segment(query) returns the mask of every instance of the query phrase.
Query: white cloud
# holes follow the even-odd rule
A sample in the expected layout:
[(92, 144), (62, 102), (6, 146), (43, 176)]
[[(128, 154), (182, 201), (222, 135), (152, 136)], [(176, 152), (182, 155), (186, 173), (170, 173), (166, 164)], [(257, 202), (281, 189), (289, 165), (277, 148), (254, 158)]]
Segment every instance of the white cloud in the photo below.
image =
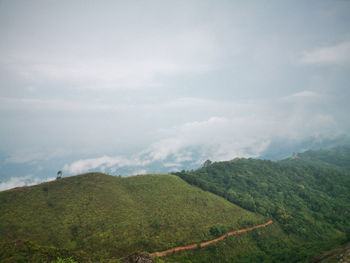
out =
[(260, 128), (261, 131), (263, 123), (254, 123), (250, 125), (245, 119), (229, 119), (216, 117), (212, 117), (205, 121), (199, 121), (187, 123), (169, 130), (169, 138), (160, 140), (154, 143), (146, 150), (130, 158), (104, 156), (97, 158), (93, 158), (81, 160), (65, 165), (64, 170), (72, 174), (85, 172), (90, 170), (110, 168), (146, 166), (156, 162), (163, 162), (170, 158), (172, 162), (165, 162), (165, 167), (170, 166), (174, 167), (179, 166), (183, 162), (189, 161), (201, 163), (202, 159), (225, 160), (231, 159), (237, 156), (244, 157), (255, 157), (267, 147), (269, 143), (264, 132), (259, 132), (260, 135), (256, 134)]
[[(339, 135), (341, 131), (332, 115), (326, 112), (314, 112), (307, 106), (313, 103), (317, 103), (321, 95), (313, 91), (305, 90), (273, 101), (252, 101), (237, 103), (231, 106), (231, 111), (226, 112), (226, 116), (213, 116), (204, 120), (187, 122), (168, 128), (159, 129), (158, 138), (144, 150), (128, 158), (119, 156), (115, 157), (105, 156), (77, 161), (66, 165), (65, 169), (71, 173), (78, 173), (95, 169), (107, 168), (115, 170), (122, 167), (148, 167), (156, 163), (160, 163), (165, 167), (180, 167), (185, 162), (200, 164), (207, 159), (218, 161), (228, 160), (238, 157), (257, 157), (265, 151), (274, 140), (288, 140), (297, 142), (310, 137), (326, 137)], [(284, 106), (276, 113), (275, 111), (279, 104)]]
[(113, 168), (114, 172), (118, 167), (126, 167), (143, 166), (148, 164), (150, 162), (147, 160), (140, 160), (137, 156), (129, 159), (121, 156), (114, 157), (106, 156), (107, 155), (97, 158), (82, 159), (69, 164), (64, 165), (64, 170), (72, 174), (75, 174), (89, 171), (90, 170), (102, 169), (104, 170), (107, 168)]
[[(44, 48), (40, 50), (23, 47), (23, 50), (9, 50), (0, 63), (8, 71), (24, 81), (30, 86), (36, 86), (52, 84), (63, 84), (69, 88), (88, 89), (140, 89), (163, 86), (163, 78), (189, 74), (193, 75), (206, 73), (215, 69), (215, 64), (219, 50), (213, 34), (205, 29), (196, 27), (186, 27), (181, 30), (177, 30), (171, 33), (167, 32), (157, 32), (156, 36), (143, 38), (141, 44), (136, 36), (130, 39), (126, 37), (127, 41), (120, 41), (121, 36), (111, 35), (111, 41), (117, 37), (118, 46), (103, 45), (102, 47), (95, 43), (84, 43), (85, 49), (77, 48), (61, 47), (53, 52)], [(105, 49), (104, 52), (95, 52), (101, 48)], [(154, 27), (147, 30), (153, 31)]]
[[(189, 122), (177, 127), (172, 128), (168, 133), (173, 135), (169, 138), (161, 140), (153, 144), (148, 150), (148, 155), (152, 161), (165, 161), (169, 156), (173, 156), (177, 162), (190, 161), (196, 160), (201, 162), (203, 157), (205, 159), (209, 158), (215, 160), (227, 160), (237, 156), (257, 156), (268, 144), (267, 135), (262, 126), (266, 124), (260, 121), (249, 118), (236, 118), (212, 117), (207, 120), (201, 121)], [(197, 156), (191, 151), (200, 149), (201, 156)]]
[(350, 41), (346, 41), (332, 46), (319, 47), (309, 51), (304, 52), (304, 53), (300, 59), (300, 62), (303, 64), (327, 65), (336, 64), (341, 64), (348, 63), (350, 60)]
[(139, 169), (141, 170), (137, 170), (132, 173), (132, 175), (142, 175), (147, 174), (147, 170), (145, 169)]
[[(294, 12), (289, 12), (293, 4), (282, 4), (273, 9), (254, 4), (238, 4), (232, 0), (219, 5), (209, 1), (179, 2), (175, 1), (126, 3), (120, 1), (104, 4), (47, 5), (45, 15), (41, 15), (42, 3), (18, 4), (7, 1), (0, 11), (4, 20), (0, 29), (3, 40), (0, 44), (0, 115), (2, 121), (0, 147), (7, 158), (6, 165), (14, 167), (23, 163), (39, 165), (49, 159), (53, 148), (60, 147), (72, 151), (48, 162), (52, 165), (66, 163), (67, 172), (76, 173), (97, 169), (111, 172), (132, 174), (135, 170), (164, 166), (182, 168), (181, 163), (200, 162), (205, 159), (226, 160), (239, 156), (258, 156), (276, 138), (298, 140), (310, 136), (331, 135), (342, 130), (338, 126), (346, 126), (349, 134), (348, 107), (346, 101), (348, 77), (346, 66), (327, 71), (322, 66), (309, 69), (292, 66), (290, 58), (297, 58), (297, 65), (343, 65), (350, 61), (345, 8), (332, 4), (337, 11), (332, 17), (324, 16), (325, 5), (304, 5)], [(311, 18), (315, 22), (303, 28), (303, 21)], [(274, 21), (284, 21), (280, 25)], [(23, 148), (31, 150), (17, 151)]]
[(52, 81), (60, 81), (70, 83), (72, 87), (95, 89), (107, 88), (112, 89), (139, 88), (158, 87), (163, 85), (159, 78), (162, 77), (183, 74), (197, 74), (209, 72), (213, 67), (209, 64), (198, 64), (194, 62), (187, 64), (177, 61), (157, 60), (135, 61), (107, 61), (101, 58), (101, 61), (92, 59), (89, 61), (83, 62), (67, 61), (63, 63), (57, 62), (53, 59), (48, 62), (36, 62), (35, 59), (29, 60), (24, 63), (13, 62), (17, 64), (14, 70), (21, 76), (26, 79), (33, 82)]
[(93, 101), (83, 101), (56, 99), (48, 99), (50, 98), (43, 99), (21, 98), (0, 97), (0, 111), (23, 111), (27, 112), (32, 111), (44, 111), (75, 112), (128, 112), (144, 110), (160, 110), (158, 109), (169, 110), (184, 109), (188, 108), (195, 109), (204, 109), (208, 108), (213, 109), (222, 108), (225, 104), (213, 100), (191, 97), (184, 97), (162, 102), (154, 103), (145, 102), (143, 103), (130, 103), (125, 102), (113, 103), (104, 103)]
[(305, 91), (298, 92), (291, 95), (293, 97), (316, 97), (320, 95), (315, 92), (307, 90), (303, 90)]
[(0, 97), (0, 110), (7, 111), (61, 111), (66, 112), (89, 111), (93, 112), (100, 111), (122, 111), (130, 107), (130, 105), (115, 105), (99, 103), (94, 103), (74, 101), (55, 99), (41, 99), (19, 98), (14, 98)]
[[(44, 181), (43, 178), (33, 177), (33, 175), (26, 175), (28, 176), (18, 177), (11, 177), (8, 181), (4, 182), (0, 182), (0, 191), (1, 191), (14, 188), (17, 187), (34, 185), (38, 184)], [(45, 181), (51, 181), (55, 179), (56, 178), (50, 178), (46, 180)]]
[(324, 100), (324, 95), (321, 94), (313, 91), (307, 90), (303, 90), (281, 98), (281, 101), (290, 103), (299, 102), (303, 103), (308, 102), (308, 103), (313, 102), (322, 101), (323, 98)]

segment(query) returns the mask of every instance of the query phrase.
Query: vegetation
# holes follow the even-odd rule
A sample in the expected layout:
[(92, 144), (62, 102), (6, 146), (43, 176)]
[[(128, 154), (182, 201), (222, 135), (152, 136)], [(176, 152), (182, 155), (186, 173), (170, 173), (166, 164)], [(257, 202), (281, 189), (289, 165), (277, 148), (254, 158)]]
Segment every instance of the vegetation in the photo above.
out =
[(6, 263), (10, 263), (14, 262), (19, 263), (25, 263), (29, 262), (38, 263), (46, 262), (50, 263), (55, 262), (63, 263), (64, 262), (68, 263), (83, 262), (89, 262), (90, 258), (86, 254), (82, 252), (73, 252), (66, 249), (60, 249), (52, 247), (40, 246), (27, 241), (16, 240), (18, 241), (5, 243), (0, 243), (0, 262)]
[[(322, 249), (334, 247), (349, 239), (350, 235), (350, 171), (348, 167), (350, 159), (350, 147), (342, 147), (328, 151), (312, 151), (296, 155), (292, 158), (277, 162), (249, 159), (236, 159), (232, 161), (215, 163), (194, 171), (176, 173), (182, 178), (188, 182), (201, 188), (219, 195), (236, 204), (253, 212), (257, 212), (266, 216), (274, 218), (280, 225), (286, 238), (280, 244), (286, 243), (285, 249), (291, 257), (288, 261), (292, 262), (297, 254), (302, 257), (298, 261), (306, 261)], [(266, 260), (272, 260), (271, 255), (278, 261), (282, 247), (277, 249), (267, 250), (253, 250), (261, 256), (260, 251), (271, 254)], [(267, 247), (271, 241), (267, 240)], [(253, 244), (257, 240), (251, 240)]]
[[(212, 239), (211, 227), (215, 225), (222, 229), (230, 230), (265, 222), (267, 219), (262, 216), (243, 209), (214, 194), (206, 192), (185, 182), (175, 175), (152, 175), (124, 178), (95, 173), (91, 173), (58, 180), (29, 187), (24, 187), (0, 192), (0, 231), (1, 241), (10, 242), (20, 239), (29, 240), (40, 246), (53, 246), (71, 251), (83, 251), (93, 256), (94, 260), (115, 259), (127, 256), (136, 252), (150, 252), (163, 250), (176, 246)], [(71, 254), (63, 255), (54, 255), (53, 260), (70, 258)], [(81, 263), (87, 259), (79, 259)]]
[(337, 245), (337, 243), (321, 242), (303, 242), (302, 244), (300, 239), (286, 235), (279, 226), (278, 224), (273, 224), (265, 229), (260, 229), (256, 231), (248, 232), (243, 235), (233, 236), (228, 237), (225, 241), (214, 244), (199, 250), (176, 254), (161, 260), (168, 262), (191, 262), (195, 263), (204, 262), (299, 262), (309, 262), (310, 257), (328, 247)]

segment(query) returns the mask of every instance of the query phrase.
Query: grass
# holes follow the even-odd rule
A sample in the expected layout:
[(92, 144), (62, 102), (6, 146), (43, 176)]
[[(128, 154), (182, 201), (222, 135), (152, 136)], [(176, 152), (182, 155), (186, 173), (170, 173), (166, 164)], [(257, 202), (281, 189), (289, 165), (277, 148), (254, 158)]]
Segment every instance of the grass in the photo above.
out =
[(41, 246), (36, 245), (31, 242), (25, 241), (14, 241), (16, 242), (0, 243), (0, 262), (5, 263), (14, 263), (12, 262), (23, 263), (29, 262), (36, 263), (41, 263), (45, 262), (54, 263), (58, 262), (63, 263), (85, 262), (90, 260), (86, 254), (79, 252), (74, 252), (64, 249), (58, 249), (53, 247)]
[(136, 252), (150, 252), (162, 250), (176, 246), (211, 239), (210, 228), (215, 225), (224, 230), (230, 230), (264, 222), (266, 218), (243, 209), (231, 203), (220, 197), (188, 184), (178, 177), (171, 175), (150, 175), (125, 178), (110, 176), (98, 173), (91, 173), (58, 180), (30, 187), (26, 187), (0, 192), (0, 231), (1, 241), (9, 242), (19, 239), (29, 240), (39, 245), (48, 245), (63, 249), (74, 251), (82, 250), (94, 256), (95, 259), (120, 258)]

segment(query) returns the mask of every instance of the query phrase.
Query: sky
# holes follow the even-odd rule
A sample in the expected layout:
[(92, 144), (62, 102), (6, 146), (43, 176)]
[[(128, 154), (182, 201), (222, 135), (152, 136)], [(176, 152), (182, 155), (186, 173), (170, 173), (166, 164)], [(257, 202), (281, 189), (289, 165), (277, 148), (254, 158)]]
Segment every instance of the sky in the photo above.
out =
[(58, 170), (62, 170), (64, 177), (93, 170), (124, 175), (175, 171), (199, 167), (205, 160), (220, 161), (243, 157), (281, 159), (299, 151), (347, 142), (350, 132), (350, 86), (350, 1), (343, 0), (277, 1), (215, 1), (197, 0), (176, 1), (40, 0), (0, 0), (0, 190), (54, 179)]

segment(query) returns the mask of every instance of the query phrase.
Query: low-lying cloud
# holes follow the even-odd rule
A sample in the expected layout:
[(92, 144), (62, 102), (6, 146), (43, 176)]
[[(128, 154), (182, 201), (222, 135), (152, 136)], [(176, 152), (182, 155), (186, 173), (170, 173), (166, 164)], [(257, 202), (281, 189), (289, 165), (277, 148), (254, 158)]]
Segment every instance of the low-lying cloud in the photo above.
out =
[[(335, 138), (344, 133), (337, 125), (337, 120), (328, 112), (319, 112), (315, 114), (312, 109), (304, 106), (313, 103), (322, 103), (322, 95), (306, 90), (277, 99), (272, 106), (270, 101), (256, 101), (244, 104), (241, 108), (242, 112), (233, 113), (229, 116), (214, 116), (202, 121), (187, 122), (167, 129), (160, 129), (159, 134), (162, 139), (157, 140), (144, 150), (130, 157), (120, 156), (113, 157), (105, 156), (81, 160), (65, 165), (65, 170), (72, 174), (95, 170), (109, 170), (118, 173), (118, 170), (126, 167), (138, 169), (147, 167), (148, 171), (152, 172), (151, 166), (159, 163), (164, 169), (169, 171), (183, 168), (190, 163), (193, 167), (198, 167), (207, 159), (218, 161), (230, 160), (236, 157), (251, 157), (256, 158), (267, 152), (274, 142), (285, 140), (289, 144), (293, 143), (297, 144), (306, 139), (321, 141), (326, 138)], [(277, 103), (285, 104), (284, 110), (275, 107)], [(247, 112), (243, 111), (251, 108)], [(278, 114), (274, 113), (278, 109)], [(255, 110), (251, 111), (253, 106)]]

